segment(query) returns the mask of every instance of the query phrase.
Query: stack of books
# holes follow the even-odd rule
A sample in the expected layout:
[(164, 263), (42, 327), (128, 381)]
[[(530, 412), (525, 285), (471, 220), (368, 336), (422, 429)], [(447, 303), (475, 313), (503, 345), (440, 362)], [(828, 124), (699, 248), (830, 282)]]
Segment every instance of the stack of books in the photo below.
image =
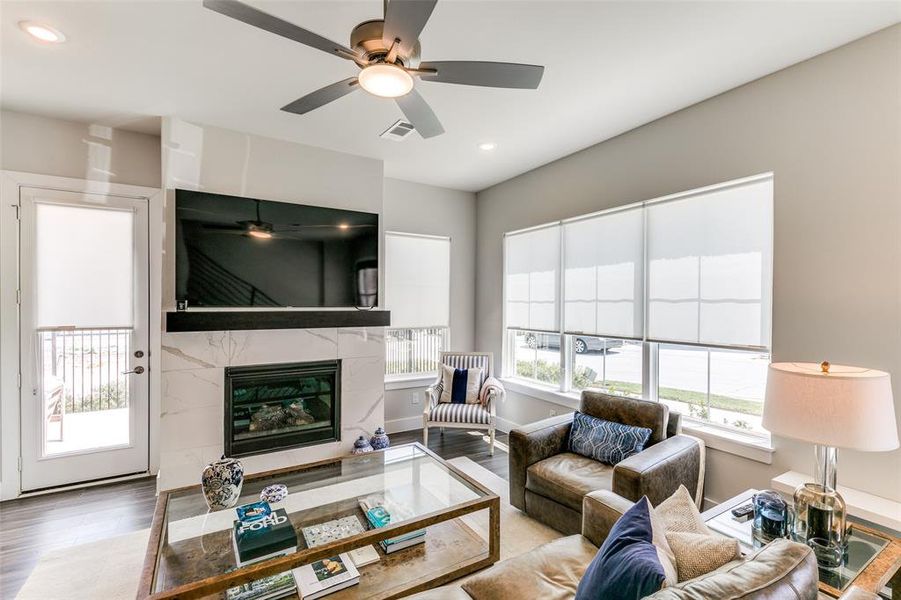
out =
[(288, 554), (296, 551), (298, 542), (295, 530), (284, 508), (271, 511), (267, 502), (260, 502), (236, 508), (239, 518), (234, 521), (232, 538), (237, 566), (241, 567), (277, 556)]
[[(374, 528), (385, 527), (391, 523), (391, 514), (383, 501), (380, 502), (377, 498), (364, 498), (359, 501), (360, 506), (370, 524)], [(425, 542), (426, 528), (384, 540), (379, 543), (383, 551), (387, 554)], [(391, 507), (399, 521), (402, 520), (401, 511), (396, 507)]]
[(360, 575), (347, 553), (321, 560), (293, 569), (292, 573), (302, 600), (315, 600), (332, 593), (359, 583)]

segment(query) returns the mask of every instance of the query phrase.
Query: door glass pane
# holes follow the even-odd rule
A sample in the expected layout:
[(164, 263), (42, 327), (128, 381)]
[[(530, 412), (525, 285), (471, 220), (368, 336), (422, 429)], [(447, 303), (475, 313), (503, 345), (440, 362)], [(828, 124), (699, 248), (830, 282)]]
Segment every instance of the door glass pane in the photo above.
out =
[(129, 377), (122, 372), (130, 370), (134, 306), (133, 286), (134, 240), (134, 212), (114, 209), (35, 203), (35, 292), (38, 388), (36, 396), (41, 403), (43, 455), (48, 456), (130, 444)]
[(132, 329), (75, 329), (66, 330), (40, 331), (39, 336), (41, 355), (41, 382), (44, 413), (44, 456), (112, 446), (129, 444), (129, 377), (120, 372), (127, 369)]

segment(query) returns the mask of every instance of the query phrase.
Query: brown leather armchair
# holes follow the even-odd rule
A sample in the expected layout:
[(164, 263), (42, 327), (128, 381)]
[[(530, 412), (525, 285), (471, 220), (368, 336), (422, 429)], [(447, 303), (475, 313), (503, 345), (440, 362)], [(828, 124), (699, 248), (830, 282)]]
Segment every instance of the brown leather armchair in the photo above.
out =
[(611, 466), (568, 451), (569, 437), (573, 419), (573, 413), (536, 422), (511, 431), (509, 437), (510, 502), (530, 516), (566, 534), (580, 533), (582, 525), (582, 502), (585, 495), (596, 490), (608, 490), (631, 501), (636, 501), (646, 494), (654, 506), (666, 499), (682, 485), (693, 492), (696, 503), (700, 506), (703, 489), (705, 447), (701, 440), (681, 434), (681, 414), (670, 412), (665, 404), (610, 395), (593, 391), (582, 391), (580, 411), (591, 416), (623, 424), (651, 428), (651, 434), (645, 450)]

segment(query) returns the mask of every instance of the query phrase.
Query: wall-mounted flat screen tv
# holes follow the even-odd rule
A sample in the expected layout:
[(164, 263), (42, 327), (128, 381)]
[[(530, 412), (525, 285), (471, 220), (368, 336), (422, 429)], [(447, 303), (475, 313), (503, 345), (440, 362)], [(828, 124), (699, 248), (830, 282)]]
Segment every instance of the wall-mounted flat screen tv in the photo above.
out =
[(189, 307), (371, 307), (377, 305), (379, 226), (377, 214), (176, 189), (176, 298)]

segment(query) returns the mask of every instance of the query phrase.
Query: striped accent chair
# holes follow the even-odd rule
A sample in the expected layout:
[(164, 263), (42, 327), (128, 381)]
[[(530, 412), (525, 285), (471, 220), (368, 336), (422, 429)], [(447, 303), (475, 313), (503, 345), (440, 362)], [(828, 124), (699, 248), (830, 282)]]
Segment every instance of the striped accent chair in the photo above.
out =
[[(455, 404), (438, 402), (443, 390), (440, 369), (437, 380), (425, 390), (426, 400), (423, 415), (423, 444), (428, 446), (429, 426), (439, 426), (442, 432), (445, 427), (470, 429), (487, 430), (490, 438), (489, 454), (493, 455), (494, 451), (496, 416), (496, 402), (503, 398), (504, 392), (496, 379), (488, 389), (485, 402), (477, 404)], [(493, 353), (474, 353), (450, 352), (441, 352), (440, 363), (458, 369), (482, 368), (482, 376), (479, 387), (481, 397), (487, 379), (493, 376)]]

